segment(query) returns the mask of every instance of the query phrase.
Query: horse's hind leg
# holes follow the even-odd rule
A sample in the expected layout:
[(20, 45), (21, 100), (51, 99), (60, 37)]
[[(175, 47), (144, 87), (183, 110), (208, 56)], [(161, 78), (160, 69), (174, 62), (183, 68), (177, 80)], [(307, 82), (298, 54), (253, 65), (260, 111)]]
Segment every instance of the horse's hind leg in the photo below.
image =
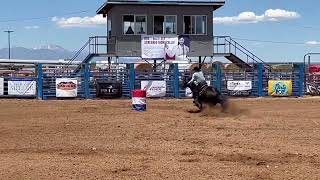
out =
[(224, 112), (225, 111), (228, 109), (229, 105), (227, 98), (223, 97), (220, 93), (218, 96), (218, 100)]

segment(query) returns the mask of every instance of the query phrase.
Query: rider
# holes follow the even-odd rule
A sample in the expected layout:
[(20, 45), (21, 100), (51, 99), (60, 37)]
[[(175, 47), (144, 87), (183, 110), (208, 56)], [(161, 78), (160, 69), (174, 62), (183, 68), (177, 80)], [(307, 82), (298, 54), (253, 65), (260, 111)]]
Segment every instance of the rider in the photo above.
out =
[(205, 79), (204, 75), (200, 68), (196, 66), (196, 67), (193, 68), (193, 71), (192, 78), (188, 83), (188, 85), (192, 84), (193, 82), (197, 88), (196, 87), (193, 93), (194, 103), (195, 104), (197, 105), (195, 106), (199, 106), (198, 95), (199, 97), (199, 88), (202, 86), (207, 84), (206, 80)]

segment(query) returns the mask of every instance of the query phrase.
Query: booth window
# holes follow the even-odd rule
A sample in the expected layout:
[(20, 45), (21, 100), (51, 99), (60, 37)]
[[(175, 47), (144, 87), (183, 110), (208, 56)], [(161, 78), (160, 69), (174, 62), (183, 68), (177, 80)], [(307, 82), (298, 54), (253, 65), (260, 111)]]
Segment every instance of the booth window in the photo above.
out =
[(145, 34), (146, 32), (146, 16), (136, 16), (135, 19), (136, 20), (135, 25), (137, 34)]
[(176, 18), (177, 20), (176, 16), (154, 16), (154, 34), (176, 34)]
[(207, 16), (200, 16), (196, 15), (198, 16), (184, 16), (184, 34), (204, 35), (207, 34)]
[(111, 18), (108, 18), (107, 23), (108, 37), (110, 38), (111, 37), (112, 27)]
[(165, 29), (166, 27), (166, 34), (176, 34), (176, 16), (165, 16), (165, 21), (166, 19), (165, 23), (166, 25)]
[(124, 15), (123, 18), (123, 33), (126, 34), (145, 34), (146, 32), (146, 16), (136, 15)]
[(164, 34), (163, 28), (164, 26), (164, 16), (154, 16), (154, 34)]

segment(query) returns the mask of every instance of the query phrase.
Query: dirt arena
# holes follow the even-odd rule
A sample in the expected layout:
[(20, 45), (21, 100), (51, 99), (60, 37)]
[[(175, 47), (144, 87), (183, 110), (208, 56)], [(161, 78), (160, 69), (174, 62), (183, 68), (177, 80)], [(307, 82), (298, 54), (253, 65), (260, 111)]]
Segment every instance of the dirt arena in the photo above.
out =
[(225, 114), (216, 109), (199, 114), (191, 114), (186, 111), (193, 108), (191, 100), (148, 100), (148, 112), (135, 112), (131, 110), (131, 100), (107, 100), (95, 101), (91, 100), (73, 101), (1, 100), (0, 102), (0, 179), (176, 179), (320, 179), (320, 99), (316, 98), (268, 99), (259, 99), (237, 99), (231, 101), (238, 107)]

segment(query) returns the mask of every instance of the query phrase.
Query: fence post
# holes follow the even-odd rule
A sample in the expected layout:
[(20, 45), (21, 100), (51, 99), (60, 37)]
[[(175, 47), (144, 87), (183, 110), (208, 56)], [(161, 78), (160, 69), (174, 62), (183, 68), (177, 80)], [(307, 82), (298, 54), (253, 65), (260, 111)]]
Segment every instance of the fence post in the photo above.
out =
[(42, 79), (43, 75), (42, 64), (38, 64), (37, 67), (37, 98), (40, 100), (44, 99), (43, 98), (43, 77)]
[(135, 88), (135, 73), (134, 64), (132, 64), (134, 63), (130, 64), (129, 76), (129, 80), (130, 88), (129, 97), (133, 96), (132, 95), (132, 92)]
[(222, 75), (221, 66), (218, 64), (215, 65), (216, 81), (215, 85), (218, 91), (221, 92), (222, 90), (221, 85), (222, 79)]
[(89, 99), (90, 97), (90, 75), (89, 66), (86, 62), (84, 65), (84, 87), (85, 99)]
[(304, 94), (305, 84), (305, 64), (301, 63), (300, 65), (299, 63), (299, 95), (301, 98)]
[(258, 83), (257, 81), (258, 85), (258, 96), (261, 97), (263, 96), (263, 65), (264, 64), (260, 63), (258, 65)]
[(180, 87), (179, 80), (179, 69), (178, 64), (174, 64), (174, 96), (175, 98), (179, 98), (180, 97), (179, 92)]

